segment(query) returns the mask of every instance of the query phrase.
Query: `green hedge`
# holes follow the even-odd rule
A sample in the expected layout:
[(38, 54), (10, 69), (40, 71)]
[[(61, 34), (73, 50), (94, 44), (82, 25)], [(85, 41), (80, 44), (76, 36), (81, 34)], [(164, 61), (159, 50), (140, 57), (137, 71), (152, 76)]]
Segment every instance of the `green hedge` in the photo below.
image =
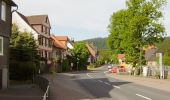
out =
[(21, 80), (19, 81), (31, 80), (33, 78), (33, 74), (37, 73), (38, 68), (37, 68), (35, 63), (31, 62), (11, 62), (9, 67), (10, 79), (11, 80)]
[(62, 67), (62, 72), (69, 71), (70, 69), (70, 67), (68, 59), (64, 59), (66, 60), (63, 60), (61, 65)]

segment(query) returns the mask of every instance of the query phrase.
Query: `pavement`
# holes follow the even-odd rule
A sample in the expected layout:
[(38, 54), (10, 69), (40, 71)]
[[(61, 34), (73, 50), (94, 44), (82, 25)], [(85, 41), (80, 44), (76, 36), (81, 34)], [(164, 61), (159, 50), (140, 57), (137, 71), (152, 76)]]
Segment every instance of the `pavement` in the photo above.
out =
[[(157, 82), (159, 81), (154, 80), (150, 79), (150, 81), (144, 81), (144, 80), (133, 77), (125, 76), (107, 75), (103, 72), (107, 71), (107, 67), (103, 66), (92, 71), (83, 71), (77, 72), (65, 73), (57, 74), (56, 76), (48, 75), (44, 76), (49, 79), (50, 83), (50, 100), (170, 100), (169, 98), (170, 96), (170, 92), (162, 89), (161, 85), (159, 85), (161, 89), (156, 88), (153, 84), (154, 83), (159, 82), (158, 83), (163, 85), (165, 84), (161, 82), (164, 80)], [(150, 87), (142, 84), (149, 84), (154, 86)], [(153, 83), (148, 82), (153, 81)], [(169, 83), (164, 83), (167, 84)]]
[(10, 86), (8, 89), (0, 90), (0, 100), (42, 100), (42, 98), (43, 94), (44, 94), (42, 90), (41, 90), (37, 87), (36, 86), (31, 84), (32, 85), (28, 84), (30, 85), (20, 85)]
[(161, 90), (168, 91), (170, 92), (170, 80), (158, 79), (151, 78), (138, 76), (124, 75), (119, 75), (112, 73), (106, 73), (107, 76), (111, 77), (116, 79), (123, 80), (131, 82), (145, 86), (146, 86), (159, 89)]

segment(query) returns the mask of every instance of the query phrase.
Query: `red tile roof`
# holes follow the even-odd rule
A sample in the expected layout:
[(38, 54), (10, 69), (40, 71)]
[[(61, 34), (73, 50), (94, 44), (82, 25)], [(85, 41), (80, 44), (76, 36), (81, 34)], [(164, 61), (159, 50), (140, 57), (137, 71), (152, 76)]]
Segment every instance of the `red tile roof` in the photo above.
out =
[(67, 49), (66, 45), (64, 45), (64, 44), (59, 41), (61, 40), (58, 40), (57, 36), (53, 35), (51, 35), (51, 37), (54, 41), (54, 45), (59, 48), (63, 49)]
[(68, 41), (69, 40), (68, 36), (55, 36), (57, 40), (62, 41)]
[(118, 54), (117, 58), (118, 56), (118, 60), (119, 59), (125, 58), (125, 54)]

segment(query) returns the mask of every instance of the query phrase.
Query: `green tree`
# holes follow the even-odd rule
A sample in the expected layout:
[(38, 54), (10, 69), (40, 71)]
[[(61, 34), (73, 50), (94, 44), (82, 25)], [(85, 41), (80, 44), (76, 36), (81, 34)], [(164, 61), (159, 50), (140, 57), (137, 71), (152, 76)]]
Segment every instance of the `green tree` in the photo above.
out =
[(97, 61), (98, 62), (101, 64), (104, 64), (106, 62), (104, 61), (111, 62), (112, 58), (112, 54), (111, 50), (107, 50), (103, 49), (104, 50), (99, 50), (99, 53)]
[(32, 78), (32, 74), (33, 75), (35, 71), (36, 73), (39, 67), (39, 64), (40, 58), (38, 54), (37, 49), (36, 41), (32, 35), (31, 33), (25, 32), (20, 32), (17, 26), (17, 25), (14, 24), (12, 27), (12, 32), (10, 40), (10, 78), (13, 79), (26, 80)]
[(149, 45), (154, 44), (161, 41), (164, 37), (165, 35), (164, 30), (165, 32), (165, 29), (161, 21), (162, 19), (163, 14), (161, 10), (162, 7), (166, 4), (166, 0), (128, 0), (126, 1), (127, 9), (120, 10), (114, 13), (113, 14), (110, 21), (109, 30), (110, 34), (108, 38), (108, 43), (110, 47), (113, 51), (116, 54), (120, 53), (124, 53), (126, 56), (126, 61), (129, 62), (134, 63), (135, 66), (137, 62), (138, 63), (142, 61), (139, 61), (142, 59), (143, 54), (142, 49), (145, 45)]
[(75, 64), (73, 65), (77, 65), (78, 62), (78, 68), (79, 70), (84, 69), (86, 69), (86, 67), (89, 55), (89, 52), (86, 46), (86, 43), (84, 42), (78, 42), (74, 43), (73, 47), (75, 48), (71, 50), (71, 52), (73, 56), (74, 62)]
[(170, 37), (166, 37), (163, 42), (157, 44), (157, 46), (160, 52), (161, 51), (163, 54), (163, 64), (166, 65), (170, 65), (170, 45), (169, 47), (170, 41)]

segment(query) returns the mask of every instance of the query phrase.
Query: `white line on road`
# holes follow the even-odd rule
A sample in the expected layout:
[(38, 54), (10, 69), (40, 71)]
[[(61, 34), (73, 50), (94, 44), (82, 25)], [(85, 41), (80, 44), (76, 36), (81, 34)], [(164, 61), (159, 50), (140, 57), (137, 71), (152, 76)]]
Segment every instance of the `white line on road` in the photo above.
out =
[(99, 80), (98, 79), (99, 82), (103, 83), (103, 81)]
[(115, 88), (119, 89), (121, 88), (115, 85), (112, 86)]
[(106, 82), (103, 82), (107, 85), (112, 85)]
[(148, 100), (152, 100), (152, 99), (139, 94), (135, 94), (138, 96), (144, 98)]
[(105, 74), (109, 71), (104, 71), (104, 75)]
[(88, 74), (90, 73), (87, 73), (87, 76), (91, 78), (94, 78)]

